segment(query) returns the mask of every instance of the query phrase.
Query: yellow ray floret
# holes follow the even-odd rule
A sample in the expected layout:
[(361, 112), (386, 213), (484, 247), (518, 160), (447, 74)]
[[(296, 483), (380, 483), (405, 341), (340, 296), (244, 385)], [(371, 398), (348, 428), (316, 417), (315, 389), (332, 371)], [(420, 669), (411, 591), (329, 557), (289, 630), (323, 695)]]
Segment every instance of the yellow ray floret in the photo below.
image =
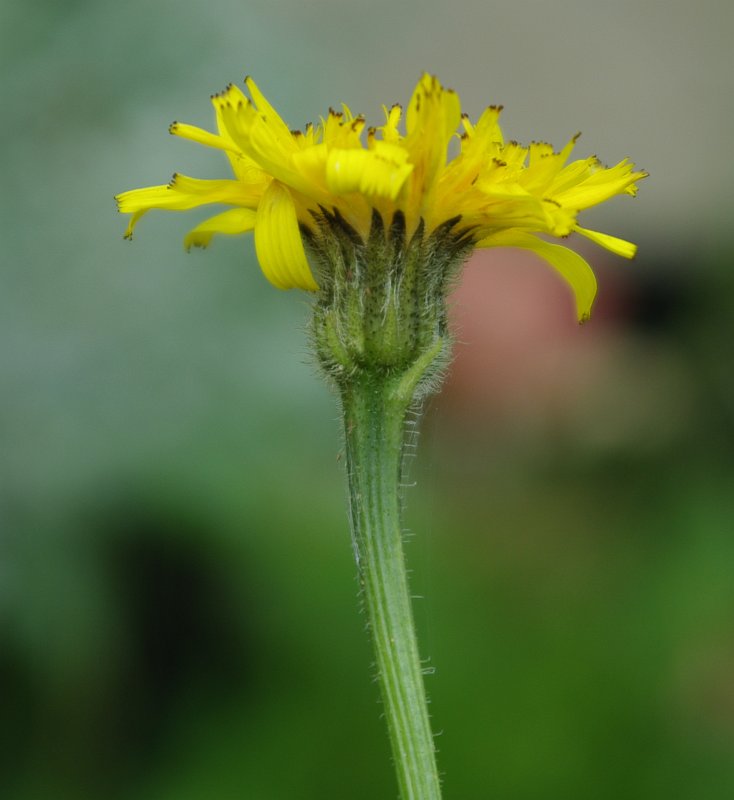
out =
[[(319, 289), (304, 249), (303, 231), (325, 235), (318, 221), (326, 214), (341, 221), (365, 240), (376, 212), (387, 225), (398, 213), (408, 233), (429, 236), (448, 220), (477, 247), (512, 246), (532, 250), (557, 270), (574, 292), (579, 320), (587, 318), (597, 288), (593, 273), (584, 260), (571, 250), (545, 241), (541, 236), (564, 237), (575, 232), (625, 259), (633, 257), (636, 249), (630, 242), (579, 226), (578, 213), (618, 195), (635, 195), (638, 181), (647, 176), (626, 159), (607, 169), (594, 156), (569, 161), (579, 135), (573, 136), (559, 152), (543, 141), (524, 146), (504, 138), (499, 121), (502, 106), (489, 106), (474, 124), (461, 111), (458, 95), (429, 75), (421, 76), (403, 116), (401, 106), (384, 107), (385, 123), (364, 133), (365, 120), (344, 105), (301, 131), (291, 131), (252, 79), (244, 80), (249, 96), (233, 85), (212, 97), (216, 120), (216, 134), (178, 121), (169, 130), (175, 135), (225, 152), (235, 175), (232, 180), (201, 180), (177, 174), (169, 184), (128, 191), (117, 196), (119, 211), (132, 215), (125, 235), (129, 238), (141, 217), (151, 209), (187, 210), (211, 203), (230, 208), (199, 223), (186, 237), (185, 246), (206, 246), (214, 235), (254, 232), (256, 254), (266, 277), (279, 288)], [(450, 159), (449, 150), (453, 137), (459, 137), (458, 153)]]
[(272, 181), (262, 198), (258, 208), (254, 226), (255, 240), (255, 247), (258, 259), (265, 273), (274, 285), (280, 288), (298, 288), (315, 291), (318, 287), (312, 275), (304, 252), (295, 205), (288, 189), (277, 181)]

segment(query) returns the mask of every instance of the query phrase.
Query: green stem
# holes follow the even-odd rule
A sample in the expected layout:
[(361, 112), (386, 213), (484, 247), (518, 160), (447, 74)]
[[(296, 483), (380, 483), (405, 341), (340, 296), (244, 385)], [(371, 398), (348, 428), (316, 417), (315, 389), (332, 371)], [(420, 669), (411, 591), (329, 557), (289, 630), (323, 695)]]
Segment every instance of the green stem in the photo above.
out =
[(399, 493), (404, 441), (404, 426), (410, 403), (399, 383), (373, 375), (351, 381), (342, 389), (352, 530), (361, 586), (375, 652), (379, 679), (402, 800), (440, 800), (441, 794), (422, 672), (413, 619), (402, 542)]

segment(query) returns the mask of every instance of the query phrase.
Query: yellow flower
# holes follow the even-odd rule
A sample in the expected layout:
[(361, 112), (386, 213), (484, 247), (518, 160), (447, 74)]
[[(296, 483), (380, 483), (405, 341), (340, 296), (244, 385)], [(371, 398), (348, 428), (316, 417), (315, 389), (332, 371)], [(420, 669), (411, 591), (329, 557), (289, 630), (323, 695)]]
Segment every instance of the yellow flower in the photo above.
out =
[[(558, 153), (549, 144), (505, 142), (498, 120), (502, 107), (489, 106), (474, 125), (462, 114), (457, 93), (443, 88), (438, 79), (425, 74), (418, 82), (405, 114), (405, 134), (400, 131), (402, 107), (384, 108), (385, 123), (364, 133), (365, 120), (344, 106), (303, 131), (291, 131), (249, 77), (245, 81), (250, 97), (233, 85), (212, 98), (217, 121), (217, 134), (186, 124), (172, 123), (170, 133), (224, 151), (235, 175), (233, 180), (202, 180), (175, 174), (169, 184), (124, 192), (116, 197), (120, 212), (132, 214), (125, 237), (131, 237), (136, 222), (150, 209), (185, 210), (215, 202), (232, 208), (200, 223), (185, 238), (186, 247), (207, 245), (216, 233), (235, 234), (254, 231), (256, 253), (264, 274), (276, 287), (319, 290), (304, 247), (303, 235), (318, 230), (324, 214), (337, 215), (364, 239), (368, 236), (375, 212), (388, 222), (399, 212), (404, 217), (407, 239), (418, 230), (427, 237), (448, 220), (477, 247), (511, 246), (533, 250), (556, 268), (574, 291), (579, 320), (588, 318), (597, 285), (589, 265), (573, 251), (540, 238), (538, 233), (563, 238), (576, 231), (618, 255), (631, 259), (636, 249), (632, 243), (577, 225), (578, 212), (621, 194), (635, 195), (637, 181), (647, 176), (626, 159), (607, 169), (594, 156), (568, 163), (577, 135)], [(448, 151), (454, 137), (458, 137), (458, 154), (450, 159)]]

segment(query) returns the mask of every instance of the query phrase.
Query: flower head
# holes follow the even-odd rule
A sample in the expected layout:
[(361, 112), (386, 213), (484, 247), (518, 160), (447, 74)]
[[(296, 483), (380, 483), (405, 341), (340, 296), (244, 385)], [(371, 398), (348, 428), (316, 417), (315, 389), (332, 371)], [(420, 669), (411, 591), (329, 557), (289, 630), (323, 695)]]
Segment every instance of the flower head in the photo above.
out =
[[(264, 274), (276, 287), (318, 290), (322, 281), (309, 263), (304, 244), (323, 234), (328, 220), (339, 220), (343, 227), (366, 242), (378, 216), (387, 227), (398, 217), (407, 243), (417, 232), (425, 238), (451, 227), (457, 240), (475, 247), (514, 246), (534, 251), (555, 267), (573, 289), (579, 320), (587, 319), (596, 290), (596, 280), (588, 264), (573, 251), (540, 238), (538, 234), (563, 238), (575, 232), (628, 259), (637, 249), (630, 242), (578, 226), (578, 212), (621, 194), (635, 195), (637, 181), (647, 176), (627, 160), (606, 168), (594, 156), (568, 162), (578, 136), (574, 136), (559, 152), (543, 142), (525, 146), (504, 139), (499, 123), (501, 106), (490, 106), (474, 124), (462, 113), (457, 93), (444, 88), (436, 78), (425, 74), (418, 82), (404, 116), (400, 106), (384, 107), (385, 124), (365, 130), (365, 118), (353, 115), (346, 105), (302, 131), (290, 130), (250, 77), (245, 81), (249, 97), (233, 85), (211, 98), (216, 112), (217, 134), (177, 121), (170, 126), (170, 133), (224, 151), (235, 175), (231, 180), (203, 180), (175, 174), (169, 184), (124, 192), (116, 197), (120, 212), (132, 214), (125, 237), (130, 237), (139, 218), (151, 209), (187, 210), (204, 204), (223, 204), (231, 208), (198, 224), (185, 238), (186, 247), (208, 245), (214, 235), (254, 232), (256, 253)], [(449, 158), (449, 147), (455, 136), (459, 139), (457, 156)]]

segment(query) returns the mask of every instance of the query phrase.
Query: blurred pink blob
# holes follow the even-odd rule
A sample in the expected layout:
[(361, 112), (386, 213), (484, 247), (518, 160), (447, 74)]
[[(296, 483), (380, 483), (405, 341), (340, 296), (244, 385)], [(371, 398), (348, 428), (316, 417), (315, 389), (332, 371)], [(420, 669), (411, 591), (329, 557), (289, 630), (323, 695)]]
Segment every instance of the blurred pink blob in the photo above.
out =
[(462, 279), (452, 298), (451, 322), (457, 341), (455, 357), (446, 389), (447, 409), (465, 417), (501, 418), (542, 414), (556, 410), (562, 414), (575, 392), (594, 377), (607, 361), (608, 334), (625, 303), (625, 276), (613, 277), (614, 270), (599, 269), (603, 254), (595, 251), (593, 265), (601, 284), (590, 322), (580, 327), (576, 320), (572, 293), (558, 274), (536, 255), (521, 250), (498, 248), (475, 253), (465, 268)]

